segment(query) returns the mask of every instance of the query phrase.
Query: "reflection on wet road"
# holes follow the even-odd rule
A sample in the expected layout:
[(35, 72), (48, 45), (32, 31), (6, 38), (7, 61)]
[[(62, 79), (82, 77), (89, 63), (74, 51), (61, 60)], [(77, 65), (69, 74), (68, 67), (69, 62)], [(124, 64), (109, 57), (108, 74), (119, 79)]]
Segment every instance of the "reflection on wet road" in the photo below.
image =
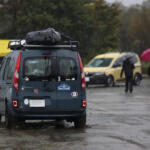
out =
[(58, 149), (65, 150), (118, 150), (150, 150), (150, 91), (150, 79), (144, 79), (142, 85), (139, 87), (135, 87), (133, 94), (124, 94), (124, 86), (118, 86), (111, 88), (106, 88), (102, 86), (90, 86), (87, 91), (88, 107), (87, 114), (87, 127), (84, 129), (75, 129), (72, 123), (62, 122), (55, 126), (55, 122), (51, 121), (49, 122), (27, 123), (21, 127), (17, 129), (13, 130), (8, 130), (3, 127), (3, 123), (0, 127), (0, 150), (60, 150)]

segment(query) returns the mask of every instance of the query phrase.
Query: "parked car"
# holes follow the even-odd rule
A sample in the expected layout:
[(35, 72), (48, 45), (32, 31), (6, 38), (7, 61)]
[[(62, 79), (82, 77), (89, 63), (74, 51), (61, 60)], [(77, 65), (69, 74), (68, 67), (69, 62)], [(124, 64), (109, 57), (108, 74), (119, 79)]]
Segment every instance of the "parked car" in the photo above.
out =
[(77, 45), (57, 45), (51, 46), (45, 45), (22, 45), (18, 46), (12, 45), (12, 50), (14, 46), (18, 50), (14, 50), (7, 55), (3, 60), (0, 70), (0, 116), (5, 116), (5, 124), (7, 128), (11, 128), (18, 123), (26, 121), (24, 120), (41, 119), (50, 119), (59, 120), (64, 119), (68, 121), (74, 122), (75, 127), (84, 127), (86, 123), (86, 95), (85, 78), (83, 75), (83, 67), (81, 59), (79, 53), (72, 48)]
[[(95, 57), (88, 63), (84, 69), (86, 77), (86, 83), (87, 85), (94, 84), (105, 84), (105, 85), (110, 87), (120, 81), (123, 81), (125, 77), (125, 74), (121, 79), (120, 75), (122, 67), (123, 61), (124, 56), (130, 54), (128, 53), (104, 53), (106, 54), (102, 54)], [(139, 58), (137, 54), (133, 53), (132, 53), (135, 57), (136, 60), (135, 61), (134, 65), (135, 67), (133, 76), (135, 85), (140, 85), (142, 78), (141, 63)]]

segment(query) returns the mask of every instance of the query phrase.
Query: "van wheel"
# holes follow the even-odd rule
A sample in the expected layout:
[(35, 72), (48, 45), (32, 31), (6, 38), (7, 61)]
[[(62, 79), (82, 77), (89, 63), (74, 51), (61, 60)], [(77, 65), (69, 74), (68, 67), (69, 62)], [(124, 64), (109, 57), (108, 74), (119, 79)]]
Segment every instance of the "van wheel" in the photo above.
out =
[(15, 126), (15, 120), (13, 116), (11, 114), (8, 106), (6, 104), (5, 109), (5, 127), (9, 129), (10, 129)]
[(74, 122), (75, 129), (76, 128), (84, 128), (86, 124), (86, 115), (85, 115), (81, 117), (76, 119)]
[(112, 76), (108, 76), (106, 82), (106, 86), (109, 87), (113, 87), (114, 85), (114, 80)]
[(136, 74), (134, 78), (134, 84), (139, 86), (141, 83), (142, 78), (140, 74)]

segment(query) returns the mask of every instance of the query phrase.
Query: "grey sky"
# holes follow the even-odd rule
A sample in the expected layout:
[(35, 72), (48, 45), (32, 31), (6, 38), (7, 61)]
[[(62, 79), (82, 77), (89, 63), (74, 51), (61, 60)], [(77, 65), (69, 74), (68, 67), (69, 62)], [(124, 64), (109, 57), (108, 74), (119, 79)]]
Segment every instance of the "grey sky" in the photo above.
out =
[(129, 6), (133, 4), (142, 4), (142, 2), (146, 1), (144, 0), (105, 0), (108, 2), (113, 2), (117, 1), (118, 2), (122, 2), (125, 6)]

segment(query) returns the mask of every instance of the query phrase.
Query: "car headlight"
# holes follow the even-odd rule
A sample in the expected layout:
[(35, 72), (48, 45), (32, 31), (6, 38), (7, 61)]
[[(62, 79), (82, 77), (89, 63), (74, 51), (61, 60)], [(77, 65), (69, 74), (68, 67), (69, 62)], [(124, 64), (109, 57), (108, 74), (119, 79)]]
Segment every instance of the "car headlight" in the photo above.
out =
[(94, 75), (98, 76), (103, 75), (105, 75), (105, 72), (96, 72)]

